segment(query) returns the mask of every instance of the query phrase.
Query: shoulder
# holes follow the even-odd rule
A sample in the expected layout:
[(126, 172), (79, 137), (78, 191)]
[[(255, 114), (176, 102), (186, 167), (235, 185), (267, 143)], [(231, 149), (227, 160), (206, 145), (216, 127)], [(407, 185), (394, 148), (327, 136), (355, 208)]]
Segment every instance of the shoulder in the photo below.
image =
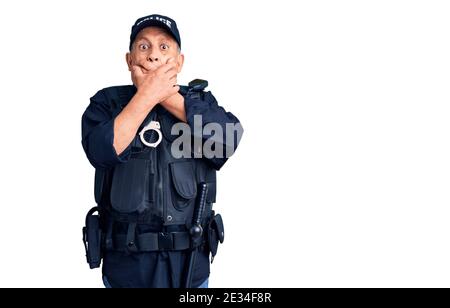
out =
[(98, 91), (97, 91), (95, 95), (91, 97), (91, 101), (105, 102), (109, 102), (116, 99), (121, 100), (128, 98), (133, 95), (135, 94), (136, 90), (135, 86), (131, 85), (123, 85), (119, 86), (113, 86), (104, 88)]
[(205, 89), (208, 87), (208, 81), (200, 79), (195, 79), (190, 82), (187, 86), (180, 86), (180, 93), (186, 98), (195, 100), (208, 101), (215, 101), (215, 99), (211, 92), (211, 91)]
[(135, 87), (131, 85), (127, 85), (123, 86), (115, 86), (104, 88), (98, 91), (90, 98), (90, 102), (88, 107), (87, 107), (86, 111), (94, 115), (102, 114), (106, 114), (110, 116), (122, 108), (123, 106), (129, 102), (134, 95), (135, 91)]

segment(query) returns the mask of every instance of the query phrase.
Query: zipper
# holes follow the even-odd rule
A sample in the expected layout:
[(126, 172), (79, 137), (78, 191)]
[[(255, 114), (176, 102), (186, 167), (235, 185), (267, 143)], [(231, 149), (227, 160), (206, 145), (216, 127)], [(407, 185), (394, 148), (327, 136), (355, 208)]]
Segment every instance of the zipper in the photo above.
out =
[[(159, 198), (160, 204), (161, 207), (162, 205), (163, 220), (164, 224), (166, 223), (167, 215), (167, 210), (163, 200), (165, 200), (163, 186), (164, 180), (163, 171), (163, 167), (161, 161), (160, 155), (160, 151), (161, 151), (165, 150), (164, 149), (160, 147), (164, 147), (163, 142), (161, 142), (159, 146), (155, 149), (157, 168), (158, 172), (157, 181), (157, 189), (159, 193), (157, 194), (161, 197)], [(156, 121), (160, 122), (159, 114), (157, 113), (156, 117)]]

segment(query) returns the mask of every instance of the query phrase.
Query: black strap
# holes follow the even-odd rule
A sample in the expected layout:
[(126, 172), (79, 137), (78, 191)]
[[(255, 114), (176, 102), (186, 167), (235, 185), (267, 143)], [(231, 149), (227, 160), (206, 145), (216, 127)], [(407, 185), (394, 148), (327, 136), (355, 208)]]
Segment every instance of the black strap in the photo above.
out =
[(138, 249), (136, 241), (136, 228), (137, 224), (135, 223), (130, 223), (128, 226), (128, 230), (126, 238), (127, 247), (127, 251), (131, 253), (138, 252)]
[(88, 218), (94, 214), (94, 213), (99, 212), (99, 207), (97, 206), (92, 208), (91, 208), (87, 214), (85, 220), (86, 226), (88, 222)]
[(131, 233), (133, 228), (131, 226), (127, 235), (123, 234), (117, 234), (113, 236), (114, 240), (114, 248), (111, 250), (123, 252), (144, 252), (167, 251), (175, 251), (186, 250), (190, 248), (190, 236), (188, 232), (173, 232), (167, 233), (163, 232), (155, 233), (145, 233), (134, 235), (132, 243), (129, 241), (132, 237)]

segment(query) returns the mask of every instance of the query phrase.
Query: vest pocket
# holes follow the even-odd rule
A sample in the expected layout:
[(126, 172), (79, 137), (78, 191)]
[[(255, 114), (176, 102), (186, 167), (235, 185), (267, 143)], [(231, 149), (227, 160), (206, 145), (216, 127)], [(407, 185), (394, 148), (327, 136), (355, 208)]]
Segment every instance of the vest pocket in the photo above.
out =
[(188, 161), (183, 161), (181, 162), (175, 162), (170, 164), (171, 183), (174, 189), (171, 189), (171, 197), (173, 205), (176, 209), (181, 210), (189, 206), (195, 201), (195, 197), (197, 193), (197, 185), (194, 171), (193, 167), (192, 162)]
[(145, 209), (149, 208), (149, 203), (153, 201), (153, 194), (149, 193), (151, 188), (153, 187), (154, 175), (150, 173), (150, 161), (142, 159), (131, 159), (127, 162), (116, 166), (114, 172), (111, 189), (111, 206), (117, 211), (121, 213), (130, 213), (137, 212), (142, 213)]

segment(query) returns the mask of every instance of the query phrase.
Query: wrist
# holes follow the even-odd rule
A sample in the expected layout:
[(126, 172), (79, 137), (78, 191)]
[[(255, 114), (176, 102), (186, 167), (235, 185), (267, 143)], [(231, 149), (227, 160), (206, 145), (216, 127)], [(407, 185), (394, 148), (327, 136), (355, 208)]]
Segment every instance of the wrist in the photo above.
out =
[(160, 99), (157, 97), (151, 94), (138, 89), (137, 93), (135, 95), (138, 100), (142, 102), (143, 102), (143, 104), (149, 108), (152, 108), (159, 103)]
[(180, 102), (184, 100), (184, 97), (179, 93), (175, 93), (175, 94), (169, 97), (163, 101), (161, 101), (161, 105), (165, 106), (176, 105)]

